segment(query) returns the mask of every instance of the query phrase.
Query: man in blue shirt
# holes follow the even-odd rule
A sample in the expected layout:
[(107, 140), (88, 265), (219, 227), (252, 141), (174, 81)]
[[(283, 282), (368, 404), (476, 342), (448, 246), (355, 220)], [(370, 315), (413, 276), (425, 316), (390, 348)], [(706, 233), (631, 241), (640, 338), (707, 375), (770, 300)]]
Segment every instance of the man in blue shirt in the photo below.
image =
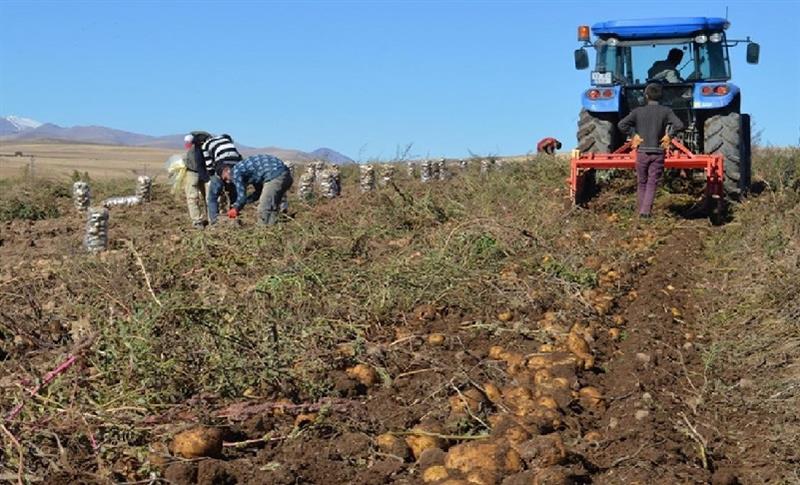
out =
[(281, 201), (294, 182), (287, 166), (279, 158), (269, 155), (253, 155), (234, 165), (225, 163), (218, 168), (218, 174), (223, 181), (233, 183), (236, 190), (236, 199), (228, 213), (228, 218), (235, 219), (248, 201), (247, 196), (247, 186), (252, 185), (255, 189), (255, 193), (260, 193), (258, 210), (260, 223), (268, 225), (275, 224), (279, 214)]

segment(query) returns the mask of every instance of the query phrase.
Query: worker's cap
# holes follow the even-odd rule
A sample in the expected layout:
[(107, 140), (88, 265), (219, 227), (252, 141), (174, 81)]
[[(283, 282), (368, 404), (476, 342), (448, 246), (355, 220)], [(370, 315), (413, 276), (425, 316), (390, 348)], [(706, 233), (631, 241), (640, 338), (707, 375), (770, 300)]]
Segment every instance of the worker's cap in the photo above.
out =
[(194, 137), (190, 134), (189, 134), (184, 137), (184, 144), (186, 148), (188, 148), (192, 145)]

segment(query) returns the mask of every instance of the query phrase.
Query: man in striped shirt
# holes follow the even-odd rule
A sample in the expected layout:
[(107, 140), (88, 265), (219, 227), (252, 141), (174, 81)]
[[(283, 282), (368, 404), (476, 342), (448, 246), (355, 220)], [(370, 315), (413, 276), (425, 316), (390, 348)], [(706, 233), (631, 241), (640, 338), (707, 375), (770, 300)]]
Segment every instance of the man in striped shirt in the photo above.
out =
[(292, 175), (282, 160), (270, 155), (255, 155), (233, 165), (225, 164), (218, 168), (217, 173), (223, 181), (233, 183), (236, 189), (236, 198), (228, 212), (229, 218), (235, 219), (248, 201), (247, 193), (247, 186), (254, 186), (256, 193), (260, 193), (258, 210), (259, 214), (259, 222), (266, 225), (271, 225), (277, 222), (282, 199), (293, 183)]
[(207, 202), (209, 222), (214, 225), (219, 214), (219, 200), (223, 190), (227, 193), (229, 201), (232, 202), (235, 197), (235, 189), (233, 184), (225, 183), (220, 177), (216, 175), (217, 169), (224, 164), (233, 165), (241, 161), (242, 157), (233, 142), (231, 136), (227, 134), (221, 135), (208, 138), (202, 145), (202, 151), (206, 168), (209, 174), (213, 174), (210, 178), (207, 191)]

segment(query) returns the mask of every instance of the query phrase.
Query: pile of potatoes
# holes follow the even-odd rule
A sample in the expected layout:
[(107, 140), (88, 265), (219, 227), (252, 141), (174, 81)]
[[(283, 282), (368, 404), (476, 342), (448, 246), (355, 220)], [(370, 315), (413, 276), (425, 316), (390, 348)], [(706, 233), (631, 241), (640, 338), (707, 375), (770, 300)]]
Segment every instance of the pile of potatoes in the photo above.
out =
[[(422, 423), (403, 434), (380, 434), (375, 443), (381, 452), (417, 462), (422, 482), (439, 485), (556, 484), (571, 483), (576, 474), (583, 473), (576, 460), (571, 460), (560, 434), (565, 414), (576, 403), (588, 412), (603, 411), (605, 403), (602, 393), (592, 386), (580, 387), (578, 374), (596, 365), (590, 345), (594, 340), (594, 331), (588, 324), (575, 324), (568, 328), (551, 312), (538, 322), (541, 330), (552, 338), (552, 343), (540, 346), (538, 352), (526, 355), (497, 346), (489, 348), (488, 358), (504, 362), (511, 380), (509, 385), (501, 388), (490, 382), (460, 390), (450, 396), (448, 423), (470, 418), (484, 417), (491, 430), (489, 435), (480, 439), (461, 441), (443, 433), (443, 427), (433, 423)], [(585, 435), (586, 441), (597, 442), (601, 438), (597, 431)]]

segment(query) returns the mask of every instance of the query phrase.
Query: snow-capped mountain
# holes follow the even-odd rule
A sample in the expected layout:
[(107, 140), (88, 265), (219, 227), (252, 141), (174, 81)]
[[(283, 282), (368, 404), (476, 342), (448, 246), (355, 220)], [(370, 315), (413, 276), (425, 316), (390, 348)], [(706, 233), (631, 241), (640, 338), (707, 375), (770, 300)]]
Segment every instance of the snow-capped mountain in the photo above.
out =
[(41, 122), (27, 118), (12, 115), (5, 117), (5, 120), (17, 127), (18, 131), (22, 131), (28, 129), (33, 129), (37, 128), (43, 124)]
[(12, 115), (5, 117), (0, 117), (0, 136), (7, 135), (13, 135), (33, 130), (43, 125), (43, 123), (30, 119)]

